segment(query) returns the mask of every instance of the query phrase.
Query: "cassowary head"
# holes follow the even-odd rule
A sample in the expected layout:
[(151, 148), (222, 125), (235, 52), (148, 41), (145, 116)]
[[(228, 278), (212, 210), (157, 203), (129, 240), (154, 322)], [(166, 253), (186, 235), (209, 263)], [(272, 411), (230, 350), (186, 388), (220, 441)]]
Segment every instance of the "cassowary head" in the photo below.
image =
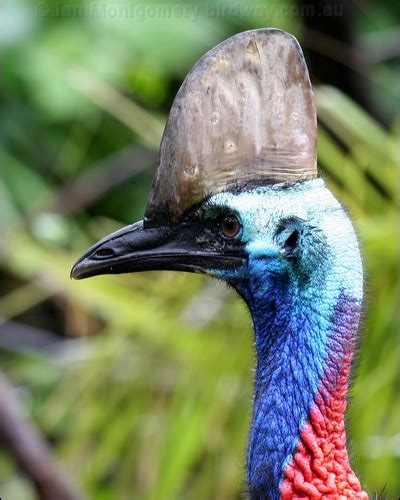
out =
[(357, 252), (357, 247), (350, 224), (338, 203), (317, 177), (316, 158), (316, 120), (314, 100), (307, 69), (300, 47), (293, 36), (275, 29), (263, 29), (242, 33), (227, 40), (206, 54), (192, 69), (176, 96), (161, 143), (159, 163), (144, 220), (106, 237), (89, 250), (74, 266), (72, 276), (78, 279), (100, 274), (163, 269), (205, 273), (225, 280), (245, 296), (253, 277), (265, 272), (263, 289), (267, 288), (268, 275), (271, 279), (281, 278), (294, 284), (307, 281), (309, 288), (316, 286), (338, 259), (344, 265), (349, 251)]
[(276, 249), (282, 259), (292, 245), (291, 254), (300, 243), (300, 226), (296, 230), (295, 220), (304, 220), (297, 211), (304, 211), (303, 203), (288, 203), (290, 195), (295, 201), (297, 189), (293, 190), (290, 185), (316, 178), (316, 122), (314, 101), (306, 67), (299, 45), (292, 36), (277, 30), (258, 30), (239, 34), (224, 42), (206, 54), (194, 67), (186, 78), (175, 99), (161, 144), (159, 162), (144, 220), (105, 238), (86, 253), (73, 268), (72, 275), (75, 279), (100, 274), (165, 269), (207, 273), (236, 283), (239, 276), (248, 276), (248, 259), (252, 246), (262, 243)]

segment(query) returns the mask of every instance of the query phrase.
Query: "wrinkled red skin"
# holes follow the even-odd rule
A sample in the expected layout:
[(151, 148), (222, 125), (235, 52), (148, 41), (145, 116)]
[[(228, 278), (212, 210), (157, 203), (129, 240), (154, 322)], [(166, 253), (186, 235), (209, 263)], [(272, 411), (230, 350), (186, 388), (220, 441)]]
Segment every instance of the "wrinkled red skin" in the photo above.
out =
[(332, 377), (328, 370), (315, 399), (315, 403), (310, 412), (309, 418), (301, 432), (298, 445), (291, 461), (284, 470), (284, 478), (280, 486), (281, 500), (314, 499), (344, 500), (349, 499), (368, 499), (367, 493), (363, 491), (359, 481), (350, 465), (346, 445), (346, 436), (344, 418), (347, 403), (348, 379), (352, 355), (350, 351), (344, 357), (341, 370), (333, 383)]

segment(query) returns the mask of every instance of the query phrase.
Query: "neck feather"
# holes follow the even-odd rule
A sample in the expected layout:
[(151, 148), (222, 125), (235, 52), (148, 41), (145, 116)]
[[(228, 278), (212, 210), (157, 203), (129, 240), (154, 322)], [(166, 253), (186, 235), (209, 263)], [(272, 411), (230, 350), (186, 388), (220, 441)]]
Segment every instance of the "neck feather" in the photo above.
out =
[(342, 290), (328, 300), (321, 296), (321, 290), (300, 300), (297, 293), (288, 293), (284, 283), (266, 293), (255, 294), (248, 298), (254, 321), (257, 355), (254, 408), (247, 460), (247, 479), (251, 499), (336, 498), (368, 498), (351, 468), (346, 447), (346, 435), (344, 419), (349, 376), (356, 342), (361, 303)]

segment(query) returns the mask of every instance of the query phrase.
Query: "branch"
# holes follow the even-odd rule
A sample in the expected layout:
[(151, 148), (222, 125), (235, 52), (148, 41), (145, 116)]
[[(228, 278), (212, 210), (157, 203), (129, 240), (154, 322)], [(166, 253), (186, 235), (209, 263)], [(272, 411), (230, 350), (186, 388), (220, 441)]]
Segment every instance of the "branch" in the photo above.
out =
[(32, 481), (41, 500), (78, 500), (82, 498), (77, 492), (68, 479), (57, 466), (52, 456), (48, 445), (44, 442), (36, 428), (21, 416), (13, 391), (5, 377), (0, 372), (0, 438), (5, 444), (21, 469)]

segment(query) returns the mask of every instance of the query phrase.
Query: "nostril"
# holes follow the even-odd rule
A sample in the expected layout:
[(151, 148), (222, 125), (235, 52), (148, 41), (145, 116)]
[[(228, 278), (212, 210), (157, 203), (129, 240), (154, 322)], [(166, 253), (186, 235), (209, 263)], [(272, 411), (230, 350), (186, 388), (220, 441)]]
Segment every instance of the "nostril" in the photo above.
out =
[(113, 249), (105, 247), (106, 248), (101, 248), (93, 254), (92, 258), (97, 259), (105, 259), (110, 258), (115, 256), (115, 253)]

